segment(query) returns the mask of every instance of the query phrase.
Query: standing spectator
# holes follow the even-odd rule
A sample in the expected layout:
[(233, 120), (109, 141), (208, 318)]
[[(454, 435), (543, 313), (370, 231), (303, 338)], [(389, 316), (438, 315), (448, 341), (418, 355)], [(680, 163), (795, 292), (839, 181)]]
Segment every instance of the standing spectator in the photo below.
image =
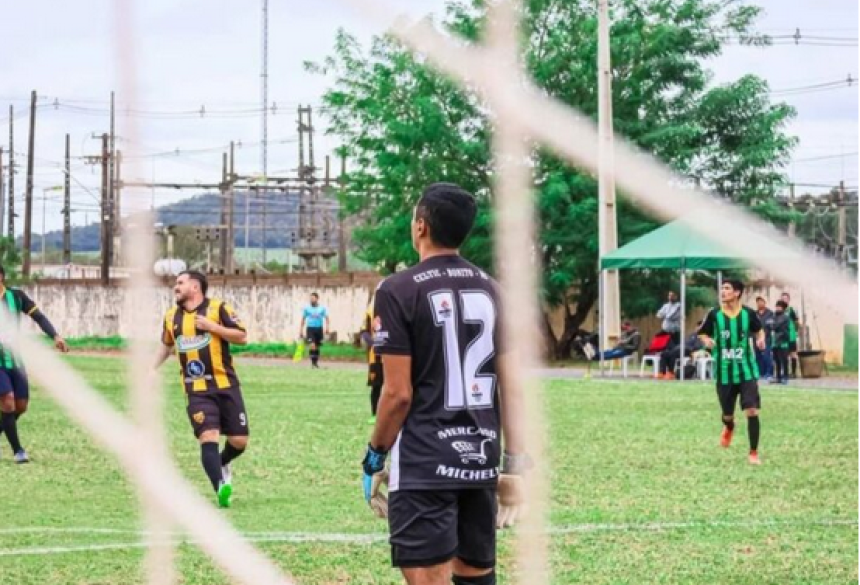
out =
[(770, 380), (773, 376), (772, 338), (774, 314), (767, 306), (767, 300), (761, 296), (756, 297), (757, 309), (757, 315), (765, 333), (766, 347), (763, 351), (756, 348), (756, 358), (761, 377)]
[(318, 364), (320, 353), (320, 348), (323, 342), (324, 336), (328, 335), (329, 321), (329, 317), (326, 308), (319, 304), (319, 297), (318, 293), (314, 292), (310, 295), (310, 304), (304, 308), (301, 322), (299, 336), (304, 337), (309, 345), (311, 362), (313, 368), (319, 368)]
[[(680, 360), (681, 350), (680, 344), (676, 345), (673, 344), (666, 348), (660, 355), (660, 372), (657, 379), (665, 379), (670, 380), (675, 379), (674, 367), (676, 360)], [(704, 346), (698, 335), (698, 331), (703, 321), (699, 321), (693, 334), (685, 339), (684, 348), (684, 353), (685, 357), (691, 357), (694, 352), (701, 350)]]
[(773, 316), (772, 331), (772, 341), (773, 355), (775, 363), (775, 377), (771, 382), (784, 384), (788, 384), (788, 362), (790, 350), (791, 326), (791, 318), (787, 310), (789, 308), (787, 304), (783, 299), (776, 303), (776, 311)]
[(672, 341), (676, 345), (680, 343), (681, 315), (681, 305), (674, 291), (669, 291), (667, 297), (667, 301), (657, 313), (657, 317), (662, 319), (662, 331), (671, 335)]
[(788, 292), (783, 292), (780, 299), (785, 303), (786, 307), (785, 312), (789, 319), (789, 358), (791, 369), (791, 377), (796, 379), (799, 359), (798, 354), (798, 327), (800, 323), (799, 317), (793, 307), (791, 307), (791, 300)]

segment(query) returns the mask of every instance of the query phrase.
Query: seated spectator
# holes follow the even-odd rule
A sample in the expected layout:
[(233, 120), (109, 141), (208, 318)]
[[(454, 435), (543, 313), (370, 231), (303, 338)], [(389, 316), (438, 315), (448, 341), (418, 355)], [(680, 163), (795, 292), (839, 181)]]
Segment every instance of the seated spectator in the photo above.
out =
[[(675, 379), (674, 369), (676, 360), (679, 360), (681, 355), (681, 346), (673, 344), (660, 354), (660, 372), (658, 376), (659, 379)], [(703, 344), (699, 338), (697, 332), (702, 323), (701, 320), (697, 325), (695, 332), (685, 339), (684, 352), (685, 357), (692, 357), (693, 354), (703, 349)]]
[(633, 354), (638, 350), (641, 342), (641, 334), (629, 321), (625, 321), (621, 327), (621, 334), (615, 347), (607, 351), (601, 353), (596, 350), (593, 344), (589, 343), (584, 345), (584, 350), (587, 357), (593, 361), (619, 359)]

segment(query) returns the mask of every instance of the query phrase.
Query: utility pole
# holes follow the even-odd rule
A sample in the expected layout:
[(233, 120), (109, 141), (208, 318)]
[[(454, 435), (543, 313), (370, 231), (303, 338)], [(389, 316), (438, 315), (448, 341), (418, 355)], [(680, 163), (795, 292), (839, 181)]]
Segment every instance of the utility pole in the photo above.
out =
[(837, 196), (838, 213), (837, 236), (837, 250), (839, 262), (844, 264), (847, 258), (847, 210), (845, 198), (845, 189), (844, 180), (840, 180), (839, 189)]
[(28, 143), (27, 177), (26, 182), (24, 227), (22, 277), (30, 277), (31, 269), (31, 250), (32, 228), (32, 208), (33, 186), (34, 162), (35, 132), (35, 116), (37, 95), (35, 89), (31, 94), (30, 119), (30, 133)]
[[(262, 11), (261, 78), (262, 126), (261, 163), (263, 179), (268, 185), (268, 154), (267, 150), (268, 142), (268, 29), (269, 20), (268, 0), (262, 0)], [(264, 189), (259, 194), (262, 199), (262, 262), (265, 266), (267, 260), (267, 227), (268, 191)]]
[[(795, 191), (795, 186), (792, 182), (789, 186), (789, 193), (790, 193), (788, 206), (790, 210), (794, 207)], [(789, 223), (788, 228), (787, 235), (791, 238), (796, 237), (796, 222), (793, 220)]]
[(122, 166), (123, 155), (121, 151), (115, 151), (110, 158), (113, 175), (113, 179), (110, 189), (112, 193), (111, 204), (111, 223), (113, 236), (112, 253), (112, 264), (117, 266), (120, 262), (120, 257), (122, 253), (121, 240), (121, 198), (122, 190), (121, 186)]
[(227, 255), (224, 261), (224, 267), (226, 273), (234, 274), (235, 242), (235, 193), (234, 189), (235, 177), (234, 158), (235, 154), (234, 149), (234, 144), (231, 140), (229, 154), (228, 177), (228, 188), (227, 193), (228, 201), (226, 229)]
[(224, 236), (220, 239), (219, 256), (222, 270), (227, 274), (227, 258), (228, 254), (227, 247), (226, 227), (228, 224), (229, 207), (227, 194), (229, 181), (228, 174), (228, 153), (222, 153), (222, 178), (219, 189), (220, 217), (219, 224), (225, 232)]
[(64, 199), (63, 212), (64, 216), (63, 225), (63, 262), (66, 266), (71, 263), (71, 213), (70, 174), (70, 135), (66, 133), (65, 140), (65, 162), (64, 185)]
[(9, 105), (9, 157), (8, 206), (8, 215), (7, 219), (8, 225), (7, 231), (8, 237), (14, 239), (15, 235), (14, 228), (15, 223), (14, 220), (14, 176), (15, 172), (14, 155), (14, 111), (13, 106)]
[(111, 257), (110, 253), (112, 236), (110, 225), (110, 220), (111, 214), (110, 210), (109, 175), (108, 161), (110, 153), (109, 148), (109, 135), (105, 132), (102, 136), (102, 148), (101, 161), (102, 169), (100, 223), (101, 249), (101, 284), (108, 285), (110, 281), (110, 271)]
[[(599, 109), (598, 113), (599, 131), (599, 258), (602, 258), (617, 248), (616, 196), (614, 174), (612, 95), (612, 78), (610, 44), (610, 26), (608, 0), (598, 0), (598, 89)], [(600, 271), (602, 297), (601, 318), (601, 348), (608, 348), (620, 335), (620, 299), (618, 271)]]

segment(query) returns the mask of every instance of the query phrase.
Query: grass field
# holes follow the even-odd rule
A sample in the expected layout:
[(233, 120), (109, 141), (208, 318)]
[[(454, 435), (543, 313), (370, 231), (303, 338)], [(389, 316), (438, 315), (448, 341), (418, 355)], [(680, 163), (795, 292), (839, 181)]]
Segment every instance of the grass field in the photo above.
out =
[[(857, 393), (763, 387), (762, 450), (764, 465), (755, 469), (745, 462), (745, 425), (740, 424), (734, 446), (728, 451), (718, 448), (719, 414), (711, 385), (556, 380), (548, 383), (552, 464), (552, 563), (555, 583), (620, 584), (796, 584), (857, 582), (858, 454)], [(223, 512), (252, 539), (269, 538), (257, 545), (304, 584), (394, 584), (400, 579), (389, 566), (384, 524), (372, 517), (360, 496), (359, 463), (369, 433), (367, 393), (361, 369), (332, 369), (313, 372), (296, 366), (240, 365), (252, 431), (251, 450), (235, 465), (235, 507)], [(97, 448), (36, 388), (30, 413), (21, 421), (21, 435), (34, 460), (29, 466), (13, 466), (3, 439), (0, 475), (6, 498), (0, 528), (0, 584), (126, 584), (142, 582), (136, 498), (115, 462)], [(184, 399), (170, 367), (167, 420), (173, 452), (184, 473), (208, 498), (210, 489), (198, 464), (199, 452), (184, 415)], [(75, 357), (70, 359), (94, 386), (119, 407), (125, 403), (119, 358)], [(228, 581), (190, 542), (179, 545), (178, 564), (182, 584), (209, 585)], [(501, 539), (500, 583), (508, 583), (513, 567), (509, 537)], [(355, 535), (355, 542), (335, 542), (331, 535)], [(298, 543), (294, 533), (309, 533), (313, 538)]]

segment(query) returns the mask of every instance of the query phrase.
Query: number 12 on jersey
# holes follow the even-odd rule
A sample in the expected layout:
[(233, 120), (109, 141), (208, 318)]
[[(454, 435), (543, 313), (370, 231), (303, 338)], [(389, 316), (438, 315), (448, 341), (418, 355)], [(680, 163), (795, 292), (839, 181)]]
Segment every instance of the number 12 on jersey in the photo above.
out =
[[(479, 370), (494, 356), (494, 335), (496, 323), (496, 309), (493, 299), (485, 291), (460, 291), (459, 296), (460, 304), (456, 302), (454, 293), (450, 290), (431, 293), (429, 297), (436, 327), (443, 328), (446, 369), (445, 404), (446, 410), (482, 409), (493, 408), (496, 380), (496, 376), (492, 374), (478, 374)], [(481, 330), (477, 337), (470, 342), (461, 356), (458, 328), (461, 321), (458, 315), (458, 307), (462, 307), (462, 324), (480, 324)]]

